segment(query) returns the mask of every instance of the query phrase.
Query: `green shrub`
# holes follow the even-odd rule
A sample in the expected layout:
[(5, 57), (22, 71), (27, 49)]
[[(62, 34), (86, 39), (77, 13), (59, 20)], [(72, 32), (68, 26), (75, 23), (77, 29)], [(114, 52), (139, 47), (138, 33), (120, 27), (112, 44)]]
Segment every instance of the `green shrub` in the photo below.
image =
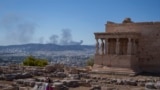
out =
[(42, 67), (48, 65), (48, 61), (44, 59), (42, 59), (36, 58), (32, 56), (27, 56), (29, 57), (25, 58), (24, 62), (23, 60), (23, 65), (28, 66), (41, 66)]
[(89, 66), (93, 66), (94, 64), (94, 57), (91, 57), (87, 60), (86, 65)]

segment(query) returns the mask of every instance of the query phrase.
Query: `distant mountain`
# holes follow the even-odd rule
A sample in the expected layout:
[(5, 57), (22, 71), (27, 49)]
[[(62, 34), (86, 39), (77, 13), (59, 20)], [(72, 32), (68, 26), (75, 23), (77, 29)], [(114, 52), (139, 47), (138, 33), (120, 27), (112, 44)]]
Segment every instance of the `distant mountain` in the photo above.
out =
[(72, 51), (80, 50), (78, 51), (89, 50), (94, 50), (95, 48), (95, 46), (93, 45), (63, 45), (49, 44), (24, 44), (22, 45), (14, 45), (4, 46), (0, 46), (0, 52), (9, 52), (7, 53), (12, 52), (17, 52), (15, 51), (20, 52), (29, 52), (44, 51), (67, 51), (67, 50), (69, 51), (74, 50)]
[(34, 56), (38, 58), (41, 58), (49, 60), (51, 62), (58, 63), (62, 63), (71, 66), (84, 66), (86, 61), (90, 57), (94, 55), (95, 51), (95, 46), (93, 45), (64, 45), (46, 44), (24, 44), (22, 45), (16, 45), (0, 46), (0, 65), (6, 65), (12, 63), (22, 63), (22, 62), (26, 57), (30, 55)]

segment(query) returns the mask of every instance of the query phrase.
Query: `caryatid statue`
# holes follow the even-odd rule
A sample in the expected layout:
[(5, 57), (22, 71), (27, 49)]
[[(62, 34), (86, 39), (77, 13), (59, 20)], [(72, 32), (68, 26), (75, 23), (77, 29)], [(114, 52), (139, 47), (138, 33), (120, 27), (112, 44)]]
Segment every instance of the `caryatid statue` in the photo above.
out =
[(101, 40), (101, 51), (103, 55), (104, 53), (104, 43), (102, 38)]
[(96, 54), (99, 54), (99, 43), (97, 38), (96, 41)]

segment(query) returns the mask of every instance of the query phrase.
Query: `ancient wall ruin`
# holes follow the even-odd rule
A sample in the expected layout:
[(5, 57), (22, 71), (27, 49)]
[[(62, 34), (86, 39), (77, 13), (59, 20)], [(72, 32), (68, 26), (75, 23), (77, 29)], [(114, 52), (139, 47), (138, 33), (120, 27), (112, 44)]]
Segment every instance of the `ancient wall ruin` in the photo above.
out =
[(130, 22), (126, 22), (119, 24), (114, 23), (110, 22), (109, 22), (105, 25), (106, 29), (105, 31), (108, 33), (127, 32), (136, 32), (141, 34), (141, 35), (138, 42), (138, 49), (136, 58), (137, 56), (138, 58), (138, 63), (137, 63), (139, 67), (142, 71), (153, 72), (160, 72), (160, 41), (160, 22), (142, 22), (136, 23)]

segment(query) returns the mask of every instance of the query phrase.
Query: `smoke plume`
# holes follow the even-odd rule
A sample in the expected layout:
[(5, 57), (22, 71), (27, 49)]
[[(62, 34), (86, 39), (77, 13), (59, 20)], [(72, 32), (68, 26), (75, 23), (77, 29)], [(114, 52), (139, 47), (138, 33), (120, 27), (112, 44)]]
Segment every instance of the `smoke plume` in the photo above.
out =
[(62, 34), (61, 32), (60, 41), (59, 38), (58, 40), (59, 36), (54, 34), (51, 36), (50, 35), (49, 42), (50, 43), (54, 44), (67, 45), (81, 45), (83, 42), (83, 40), (79, 41), (81, 42), (73, 41), (72, 38), (72, 34), (70, 29), (62, 29)]
[(5, 16), (2, 20), (2, 22), (1, 22), (5, 30), (5, 39), (9, 41), (10, 42), (14, 42), (15, 44), (20, 43), (18, 44), (29, 43), (33, 38), (33, 36), (35, 31), (36, 25), (33, 23), (26, 20), (25, 20), (19, 16), (18, 16), (12, 14)]
[(70, 45), (68, 44), (72, 41), (72, 37), (71, 30), (70, 29), (62, 29), (62, 34), (60, 42), (60, 44), (65, 45)]
[(74, 41), (72, 39), (72, 34), (70, 29), (62, 29), (62, 34), (60, 42), (60, 44), (65, 45), (80, 45), (84, 42), (81, 40), (80, 42)]
[(83, 40), (80, 40), (80, 42), (75, 41), (71, 41), (69, 45), (81, 45), (83, 42)]
[(58, 35), (54, 35), (50, 36), (49, 40), (50, 38), (50, 43), (57, 44), (58, 44)]

